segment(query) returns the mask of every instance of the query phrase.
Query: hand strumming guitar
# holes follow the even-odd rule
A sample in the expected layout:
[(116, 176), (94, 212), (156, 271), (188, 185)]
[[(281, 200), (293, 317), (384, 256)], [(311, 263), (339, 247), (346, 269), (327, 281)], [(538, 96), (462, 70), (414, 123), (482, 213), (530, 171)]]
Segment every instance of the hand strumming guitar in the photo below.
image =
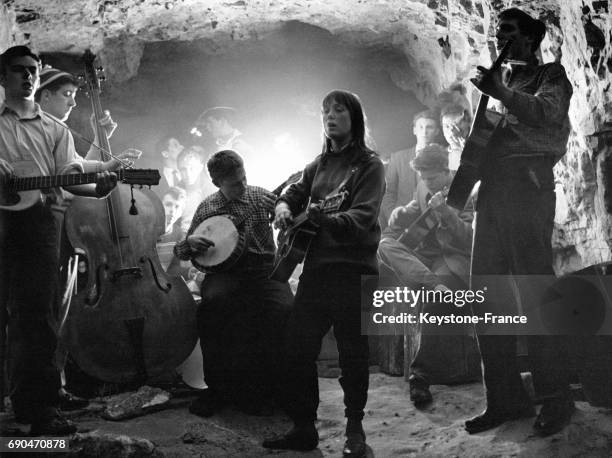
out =
[(12, 166), (5, 160), (4, 159), (0, 159), (0, 178), (4, 176), (9, 176), (13, 174), (14, 170)]
[(278, 229), (285, 230), (293, 223), (293, 216), (291, 211), (287, 203), (281, 201), (277, 204), (275, 208), (275, 212), (274, 227)]
[(306, 215), (308, 219), (318, 226), (323, 226), (329, 220), (329, 216), (323, 212), (320, 204), (310, 204), (306, 211)]

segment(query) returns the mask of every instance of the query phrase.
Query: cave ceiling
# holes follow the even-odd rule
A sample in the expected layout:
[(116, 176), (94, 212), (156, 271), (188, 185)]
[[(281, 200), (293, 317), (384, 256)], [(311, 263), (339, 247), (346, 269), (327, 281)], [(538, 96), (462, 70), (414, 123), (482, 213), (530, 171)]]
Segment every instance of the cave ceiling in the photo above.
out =
[[(137, 74), (144, 47), (151, 42), (197, 42), (201, 52), (211, 55), (225, 54), (252, 41), (262, 40), (290, 22), (295, 21), (326, 30), (337, 39), (372, 51), (393, 49), (404, 58), (389, 64), (389, 75), (400, 88), (415, 92), (423, 102), (429, 101), (441, 88), (466, 75), (476, 61), (482, 61), (481, 50), (487, 49), (486, 42), (489, 26), (490, 2), (475, 0), (378, 0), (275, 1), (271, 0), (204, 1), (200, 0), (13, 0), (6, 3), (24, 40), (40, 52), (81, 53), (88, 47), (100, 55), (108, 73), (118, 82), (128, 80)], [(445, 46), (444, 41), (452, 43), (452, 48)]]

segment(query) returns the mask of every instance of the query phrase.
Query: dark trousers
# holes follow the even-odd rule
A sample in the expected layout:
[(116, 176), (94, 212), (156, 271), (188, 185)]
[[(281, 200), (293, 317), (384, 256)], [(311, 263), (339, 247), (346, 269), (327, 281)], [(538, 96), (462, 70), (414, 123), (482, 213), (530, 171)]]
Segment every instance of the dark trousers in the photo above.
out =
[[(528, 163), (520, 167), (515, 164), (512, 176), (499, 163), (496, 169), (497, 175), (493, 174), (485, 179), (479, 191), (472, 264), (473, 290), (488, 286), (486, 307), (473, 306), (476, 315), (486, 310), (501, 314), (516, 314), (516, 290), (523, 308), (536, 309), (539, 296), (553, 277), (551, 240), (555, 206), (554, 186), (551, 167), (530, 167)], [(482, 358), (488, 405), (509, 406), (517, 400), (524, 397), (516, 355), (517, 349), (516, 335), (488, 335), (477, 325), (479, 347)], [(528, 349), (536, 393), (544, 397), (554, 398), (567, 395), (568, 382), (566, 337), (561, 336), (528, 336)], [(522, 279), (521, 283), (513, 285), (509, 274), (517, 275)], [(549, 280), (542, 277), (528, 277), (528, 275), (547, 275)], [(484, 280), (481, 275), (491, 276)]]
[[(474, 338), (470, 335), (470, 328), (457, 325), (454, 336), (437, 332), (429, 332), (428, 328), (419, 324), (414, 329), (416, 336), (412, 342), (415, 346), (413, 359), (410, 364), (410, 375), (415, 375), (427, 383), (458, 383), (479, 379), (479, 362)], [(377, 255), (380, 264), (391, 270), (395, 275), (397, 284), (417, 289), (423, 286), (432, 289), (439, 284), (443, 284), (452, 289), (466, 289), (466, 283), (452, 272), (441, 253), (431, 258), (427, 258), (417, 251), (408, 248), (393, 238), (385, 238), (380, 242)], [(468, 313), (452, 304), (438, 303), (425, 303), (418, 304), (418, 313), (425, 312), (434, 315), (444, 315)]]
[(285, 407), (292, 420), (297, 424), (316, 421), (319, 401), (318, 381), (316, 361), (321, 349), (322, 339), (332, 325), (337, 342), (341, 372), (340, 383), (344, 392), (345, 417), (361, 420), (364, 415), (369, 381), (368, 364), (368, 335), (361, 335), (361, 275), (376, 275), (375, 271), (366, 271), (362, 268), (334, 265), (314, 270), (305, 270), (301, 275), (293, 307), (287, 328), (286, 373), (287, 386)]
[(60, 377), (54, 360), (57, 341), (52, 315), (58, 296), (58, 226), (50, 209), (40, 204), (20, 212), (0, 212), (0, 249), (0, 305), (8, 310), (8, 363), (11, 401), (16, 414), (28, 413), (39, 417), (45, 410), (57, 406), (57, 393), (60, 386)]
[(226, 398), (239, 404), (269, 400), (277, 395), (280, 387), (276, 386), (280, 378), (283, 343), (283, 334), (293, 297), (288, 284), (268, 279), (265, 274), (253, 274), (226, 272), (206, 276), (202, 284), (202, 301), (198, 311), (198, 326), (203, 356), (205, 381), (209, 388), (214, 390)]

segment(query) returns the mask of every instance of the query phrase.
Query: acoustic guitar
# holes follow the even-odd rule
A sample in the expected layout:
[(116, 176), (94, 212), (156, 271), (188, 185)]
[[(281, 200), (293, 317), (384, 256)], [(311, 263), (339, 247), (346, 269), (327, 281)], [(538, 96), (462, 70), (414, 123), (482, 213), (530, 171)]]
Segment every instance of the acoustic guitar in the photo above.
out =
[[(226, 271), (236, 264), (243, 255), (246, 249), (247, 244), (245, 232), (239, 229), (242, 224), (254, 209), (252, 209), (237, 220), (226, 214), (213, 215), (201, 222), (193, 231), (193, 235), (201, 235), (215, 243), (203, 253), (196, 256), (192, 259), (192, 264), (201, 271), (207, 273), (216, 273)], [(278, 197), (286, 186), (296, 182), (301, 178), (303, 172), (296, 172), (270, 193)]]
[[(308, 250), (309, 246), (317, 232), (318, 226), (306, 217), (306, 210), (293, 219), (293, 224), (289, 228), (279, 233), (277, 241), (278, 245), (274, 266), (270, 278), (283, 282), (287, 282), (298, 264), (302, 263)], [(325, 214), (332, 214), (338, 212), (348, 195), (348, 191), (345, 190), (341, 192), (328, 197), (318, 204), (321, 211)]]
[[(41, 172), (38, 167), (30, 161), (21, 161), (12, 164), (15, 174), (0, 180), (0, 209), (4, 210), (17, 211), (25, 210), (43, 199), (40, 190), (59, 187), (95, 183), (97, 179), (97, 173), (81, 173), (47, 176), (34, 175)], [(160, 172), (155, 169), (122, 169), (115, 172), (119, 182), (134, 185), (147, 186), (158, 185), (160, 178)]]
[[(436, 216), (432, 207), (430, 205), (398, 238), (399, 243), (400, 242), (409, 249), (415, 249), (425, 238), (439, 223), (439, 218)], [(441, 193), (446, 197), (448, 193), (448, 188), (444, 188)]]
[[(481, 178), (481, 166), (491, 139), (503, 118), (503, 115), (487, 109), (489, 98), (484, 92), (480, 97), (476, 114), (473, 121), (470, 132), (461, 155), (460, 164), (456, 174), (451, 184), (447, 198), (447, 204), (459, 210), (463, 210), (473, 190), (474, 186)], [(492, 72), (498, 70), (508, 54), (513, 41), (508, 39), (490, 69)]]

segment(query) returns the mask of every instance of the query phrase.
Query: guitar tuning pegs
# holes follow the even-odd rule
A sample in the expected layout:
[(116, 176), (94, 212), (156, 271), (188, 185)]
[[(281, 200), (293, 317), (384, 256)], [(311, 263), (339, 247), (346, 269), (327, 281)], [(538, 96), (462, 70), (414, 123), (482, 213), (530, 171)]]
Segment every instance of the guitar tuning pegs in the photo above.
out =
[(103, 70), (105, 69), (101, 66), (100, 66), (96, 68), (96, 71), (101, 72), (105, 71)]

